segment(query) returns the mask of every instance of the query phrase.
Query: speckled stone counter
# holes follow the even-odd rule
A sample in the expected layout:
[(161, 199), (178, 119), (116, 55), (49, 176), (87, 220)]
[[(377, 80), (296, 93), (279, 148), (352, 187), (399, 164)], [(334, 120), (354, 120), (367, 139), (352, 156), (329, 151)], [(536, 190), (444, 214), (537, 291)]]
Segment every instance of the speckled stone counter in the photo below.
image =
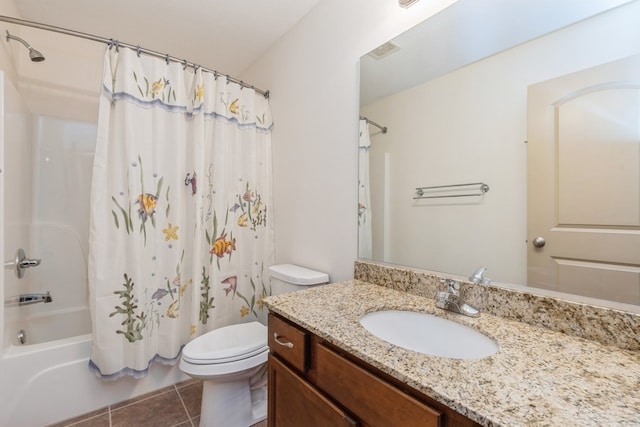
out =
[[(271, 311), (281, 315), (471, 419), (486, 426), (597, 426), (640, 425), (640, 352), (621, 349), (486, 313), (477, 318), (469, 318), (435, 308), (433, 299), (357, 280), (352, 280), (268, 298), (264, 301)], [(500, 347), (496, 355), (476, 360), (457, 360), (421, 354), (392, 345), (375, 337), (360, 325), (359, 318), (366, 313), (385, 309), (409, 310), (434, 314), (469, 326), (496, 340)]]

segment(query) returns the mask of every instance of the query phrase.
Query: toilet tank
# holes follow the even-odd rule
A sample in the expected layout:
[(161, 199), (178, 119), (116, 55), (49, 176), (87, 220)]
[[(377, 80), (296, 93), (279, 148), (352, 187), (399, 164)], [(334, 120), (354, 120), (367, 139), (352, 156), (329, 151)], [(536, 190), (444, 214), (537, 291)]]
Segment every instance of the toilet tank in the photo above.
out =
[(269, 267), (271, 279), (271, 285), (272, 295), (278, 295), (283, 293), (306, 289), (315, 286), (325, 284), (329, 282), (329, 274), (316, 271), (303, 267), (291, 264), (280, 264)]

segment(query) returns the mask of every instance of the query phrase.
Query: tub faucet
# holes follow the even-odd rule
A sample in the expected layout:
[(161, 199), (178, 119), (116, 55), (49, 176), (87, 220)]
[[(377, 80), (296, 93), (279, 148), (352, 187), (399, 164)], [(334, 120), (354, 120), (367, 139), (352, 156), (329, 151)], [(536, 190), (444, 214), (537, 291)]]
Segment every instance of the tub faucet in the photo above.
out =
[(484, 273), (487, 271), (487, 267), (479, 267), (469, 278), (470, 281), (475, 284), (481, 284), (486, 285), (491, 283), (491, 279), (487, 278), (484, 277)]
[(48, 291), (45, 293), (37, 293), (21, 294), (17, 296), (6, 298), (4, 302), (6, 306), (22, 306), (34, 304), (39, 303), (48, 303), (52, 302), (52, 298), (50, 292)]
[(441, 282), (447, 285), (447, 291), (438, 292), (435, 305), (439, 308), (471, 317), (479, 317), (479, 310), (463, 302), (459, 294), (460, 284), (452, 279), (441, 279)]

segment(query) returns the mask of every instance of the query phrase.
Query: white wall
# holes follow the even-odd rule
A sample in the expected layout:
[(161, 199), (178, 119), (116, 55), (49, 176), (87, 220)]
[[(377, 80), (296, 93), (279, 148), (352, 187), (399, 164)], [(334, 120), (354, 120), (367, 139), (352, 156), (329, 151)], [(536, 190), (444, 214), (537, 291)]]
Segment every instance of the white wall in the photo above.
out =
[(357, 252), (357, 153), (359, 78), (358, 58), (450, 4), (454, 0), (422, 1), (407, 9), (399, 8), (397, 0), (323, 0), (243, 75), (243, 79), (259, 87), (271, 90), (271, 105), (275, 123), (273, 135), (274, 189), (276, 239), (276, 259), (278, 263), (290, 262), (328, 272), (333, 282), (353, 278), (353, 265)]
[[(4, 31), (14, 27), (8, 24), (2, 23), (0, 26), (2, 36), (0, 39), (2, 41), (0, 49), (0, 68), (5, 72), (5, 80), (10, 80), (15, 86), (17, 78), (17, 73), (16, 68), (11, 59), (13, 55), (11, 49), (11, 47), (4, 37)], [(13, 0), (0, 0), (0, 14), (7, 16), (20, 18), (17, 9)], [(20, 35), (17, 31), (16, 35)]]
[[(371, 152), (372, 186), (372, 208), (383, 208), (379, 198), (383, 193), (381, 178), (384, 153), (389, 153), (391, 159), (390, 230), (388, 243), (392, 257), (386, 261), (468, 276), (480, 265), (489, 267), (489, 276), (498, 281), (526, 284), (527, 270), (526, 250), (527, 166), (526, 147), (527, 133), (526, 109), (528, 85), (630, 55), (638, 52), (640, 4), (632, 3), (460, 69), (421, 85), (365, 106), (361, 110), (363, 115), (384, 123), (390, 130), (387, 135), (373, 135)], [(491, 187), (484, 198), (441, 199), (416, 202), (412, 200), (414, 187), (453, 184), (484, 181)], [(381, 241), (381, 228), (379, 222), (374, 229), (374, 241)], [(374, 223), (383, 213), (373, 210)], [(374, 258), (382, 261), (382, 255), (374, 252)]]
[[(4, 199), (10, 190), (15, 194), (19, 190), (15, 187), (17, 180), (26, 179), (25, 185), (31, 186), (31, 182), (27, 175), (19, 176), (6, 176), (5, 163), (7, 158), (13, 159), (14, 163), (22, 163), (31, 156), (30, 147), (21, 144), (27, 137), (23, 111), (26, 107), (20, 105), (19, 100), (12, 83), (16, 83), (17, 75), (16, 69), (11, 60), (10, 46), (6, 43), (2, 43), (0, 50), (0, 77), (2, 81), (0, 89), (0, 170), (0, 189), (1, 193), (0, 202), (0, 259), (3, 263), (14, 256), (13, 250), (5, 250), (6, 233), (4, 225), (6, 221), (13, 221), (30, 212), (31, 208), (31, 200), (21, 200), (19, 204), (11, 206), (7, 209)], [(0, 15), (18, 16), (16, 7), (12, 0), (0, 0)], [(0, 307), (0, 351), (3, 351), (4, 335), (4, 303)], [(4, 279), (7, 274), (1, 274), (0, 279), (0, 302), (4, 301), (7, 284)], [(27, 241), (28, 237), (26, 233), (15, 238)], [(5, 107), (5, 99), (10, 101), (10, 107)], [(9, 146), (5, 146), (5, 141), (13, 141)], [(5, 117), (11, 118), (7, 123), (4, 119)], [(13, 189), (8, 189), (9, 185), (13, 185)]]

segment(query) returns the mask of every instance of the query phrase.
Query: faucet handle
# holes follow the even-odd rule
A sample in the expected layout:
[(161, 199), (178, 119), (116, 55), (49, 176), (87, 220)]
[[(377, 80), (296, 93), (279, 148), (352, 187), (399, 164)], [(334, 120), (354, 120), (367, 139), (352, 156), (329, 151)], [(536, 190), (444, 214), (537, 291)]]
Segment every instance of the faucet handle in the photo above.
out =
[(491, 279), (487, 278), (484, 277), (484, 273), (487, 271), (487, 267), (479, 267), (469, 278), (469, 279), (472, 283), (477, 284), (487, 285), (491, 283)]
[(446, 279), (442, 278), (444, 279), (440, 279), (440, 282), (447, 285), (448, 291), (450, 293), (455, 294), (457, 295), (460, 288), (460, 284), (454, 280), (452, 279)]

